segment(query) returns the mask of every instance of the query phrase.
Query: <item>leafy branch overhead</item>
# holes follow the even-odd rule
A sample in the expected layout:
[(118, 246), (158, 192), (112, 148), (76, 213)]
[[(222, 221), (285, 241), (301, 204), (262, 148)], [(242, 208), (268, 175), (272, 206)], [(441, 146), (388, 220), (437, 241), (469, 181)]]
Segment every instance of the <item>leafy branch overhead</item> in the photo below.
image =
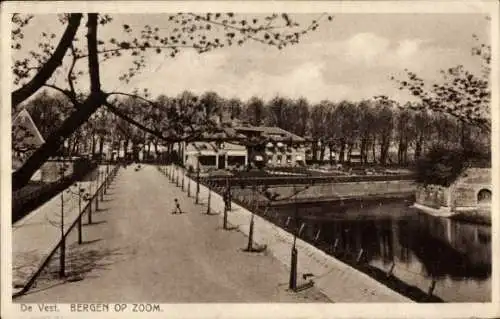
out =
[(150, 51), (174, 58), (184, 49), (193, 49), (199, 53), (203, 53), (222, 48), (237, 45), (241, 46), (250, 40), (282, 49), (288, 46), (297, 44), (302, 36), (317, 28), (319, 24), (317, 20), (313, 20), (309, 26), (301, 28), (300, 24), (292, 21), (288, 14), (274, 14), (260, 19), (256, 18), (247, 19), (239, 17), (232, 13), (208, 13), (203, 15), (191, 13), (179, 13), (167, 17), (169, 26), (165, 28), (155, 27), (148, 24), (139, 29), (128, 24), (123, 24), (123, 29), (128, 36), (127, 38), (120, 40), (113, 38), (100, 42), (99, 53), (103, 55), (104, 60), (123, 55), (123, 50), (134, 57), (133, 64), (128, 70), (121, 75), (120, 80), (129, 81), (138, 71), (146, 66), (146, 54)]
[[(332, 17), (325, 14), (320, 15), (306, 26), (302, 26), (286, 13), (255, 17), (244, 17), (231, 13), (209, 13), (205, 14), (183, 13), (165, 15), (165, 26), (154, 26), (150, 25), (138, 26), (127, 24), (122, 25), (123, 33), (119, 37), (111, 37), (107, 39), (98, 39), (98, 52), (103, 62), (113, 58), (129, 55), (134, 58), (130, 67), (121, 74), (120, 79), (127, 82), (148, 64), (147, 58), (149, 53), (162, 54), (166, 57), (175, 57), (184, 49), (192, 49), (199, 53), (203, 53), (222, 48), (237, 45), (241, 46), (250, 40), (281, 49), (297, 44), (303, 36), (319, 27), (319, 22), (326, 17), (331, 21)], [(55, 34), (42, 33), (39, 47), (42, 52), (31, 51), (29, 57), (16, 62), (13, 68), (15, 85), (20, 84), (46, 63), (54, 48), (53, 42)], [(71, 49), (74, 60), (78, 61), (88, 57), (88, 50), (83, 46), (79, 46), (79, 39), (74, 37)], [(109, 15), (100, 15), (99, 24), (104, 25), (112, 22), (113, 18)], [(84, 72), (70, 75), (73, 81), (82, 76)], [(32, 19), (28, 17), (23, 20), (24, 26)], [(65, 18), (68, 22), (73, 18), (72, 14)], [(22, 35), (21, 26), (17, 32)]]
[[(420, 99), (422, 103), (421, 107), (437, 112), (441, 112), (452, 116), (465, 123), (477, 126), (487, 132), (491, 130), (490, 112), (491, 94), (491, 90), (489, 80), (491, 57), (491, 46), (484, 44), (479, 44), (472, 49), (472, 55), (479, 57), (482, 67), (482, 75), (475, 74), (465, 69), (463, 65), (452, 67), (445, 70), (441, 70), (443, 81), (440, 83), (435, 83), (430, 86), (421, 78), (415, 73), (405, 69), (407, 79), (403, 80), (397, 80), (392, 77), (400, 86), (400, 90), (407, 90), (414, 96)], [(479, 41), (475, 35), (474, 40)]]
[[(13, 30), (12, 41), (17, 58), (13, 63), (14, 84), (19, 87), (12, 92), (12, 108), (19, 105), (42, 87), (49, 88), (65, 95), (74, 106), (74, 110), (34, 153), (22, 167), (13, 174), (14, 189), (25, 184), (33, 173), (51, 156), (56, 152), (60, 144), (74, 133), (102, 106), (108, 106), (108, 110), (122, 119), (144, 130), (147, 126), (134, 120), (115, 105), (116, 99), (109, 98), (114, 95), (128, 95), (139, 101), (149, 100), (147, 95), (127, 92), (104, 92), (101, 88), (101, 64), (111, 59), (127, 55), (132, 57), (129, 67), (121, 71), (119, 80), (127, 83), (150, 63), (148, 54), (162, 54), (173, 59), (184, 49), (192, 49), (201, 54), (212, 50), (244, 44), (250, 41), (259, 43), (280, 49), (297, 44), (304, 35), (317, 29), (320, 21), (327, 15), (322, 13), (317, 19), (311, 21), (306, 26), (302, 26), (286, 13), (255, 17), (241, 16), (231, 13), (181, 13), (165, 15), (165, 24), (161, 26), (140, 26), (125, 24), (121, 26), (123, 33), (119, 36), (104, 39), (99, 36), (101, 27), (114, 22), (111, 15), (91, 13), (84, 15), (80, 13), (58, 14), (58, 20), (65, 29), (60, 37), (54, 33), (42, 33), (39, 38), (38, 49), (21, 54), (25, 28), (34, 16), (12, 15)], [(182, 117), (177, 121), (177, 125), (184, 124), (190, 134), (201, 128), (198, 122), (196, 126), (189, 121), (193, 118)], [(173, 137), (183, 136), (177, 132), (179, 127), (173, 127)], [(87, 75), (88, 89), (82, 89), (82, 83)], [(212, 124), (208, 118), (203, 124), (209, 128)], [(208, 103), (202, 103), (201, 108), (207, 109)], [(63, 86), (56, 79), (61, 80), (67, 85)]]

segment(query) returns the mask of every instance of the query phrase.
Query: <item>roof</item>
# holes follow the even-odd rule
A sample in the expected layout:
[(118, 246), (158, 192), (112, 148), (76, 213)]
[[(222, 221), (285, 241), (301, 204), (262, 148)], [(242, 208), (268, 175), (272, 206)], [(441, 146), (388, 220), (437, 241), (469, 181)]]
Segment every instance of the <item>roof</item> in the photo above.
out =
[(238, 126), (234, 128), (236, 132), (257, 132), (261, 135), (267, 137), (276, 141), (280, 141), (293, 139), (295, 141), (305, 141), (305, 139), (297, 135), (278, 127), (260, 126)]
[(246, 151), (246, 147), (242, 145), (235, 144), (226, 142), (220, 144), (220, 147), (218, 147), (216, 142), (191, 142), (186, 145), (186, 152), (208, 152), (212, 153), (212, 152), (216, 153), (226, 151)]
[(25, 108), (16, 115), (12, 122), (13, 143), (13, 147), (18, 151), (23, 152), (33, 150), (41, 146), (45, 141), (29, 113)]
[(257, 133), (254, 134), (272, 141), (278, 142), (279, 141), (288, 142), (292, 140), (294, 142), (305, 142), (306, 139), (278, 127), (260, 126), (243, 126), (240, 125), (234, 126), (219, 127), (216, 131), (206, 132), (202, 133), (199, 137), (199, 140), (216, 140), (237, 141), (246, 140), (251, 137), (249, 133)]
[(219, 130), (215, 132), (205, 132), (201, 134), (201, 138), (212, 139), (233, 139), (231, 138), (238, 139), (244, 139), (247, 137), (246, 136), (239, 133), (233, 128), (231, 127), (222, 127), (224, 128), (219, 128)]

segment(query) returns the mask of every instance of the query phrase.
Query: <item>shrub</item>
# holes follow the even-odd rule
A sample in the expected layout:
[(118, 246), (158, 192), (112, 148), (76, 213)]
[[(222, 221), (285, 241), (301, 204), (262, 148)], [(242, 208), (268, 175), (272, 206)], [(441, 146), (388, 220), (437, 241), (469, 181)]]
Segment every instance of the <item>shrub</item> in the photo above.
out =
[(435, 184), (447, 187), (457, 179), (464, 169), (470, 166), (474, 163), (481, 162), (484, 166), (484, 162), (490, 160), (488, 153), (473, 146), (466, 149), (451, 148), (441, 145), (434, 145), (424, 157), (418, 160), (416, 164), (417, 182), (425, 184)]

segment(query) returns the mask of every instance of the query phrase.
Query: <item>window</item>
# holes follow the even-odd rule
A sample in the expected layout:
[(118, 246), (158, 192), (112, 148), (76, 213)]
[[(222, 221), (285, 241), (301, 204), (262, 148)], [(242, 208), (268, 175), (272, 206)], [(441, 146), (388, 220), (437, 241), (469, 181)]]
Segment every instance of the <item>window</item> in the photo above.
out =
[(486, 189), (481, 189), (483, 190), (480, 190), (477, 196), (477, 200), (479, 204), (490, 203), (491, 203), (492, 192), (491, 191)]
[(216, 156), (208, 155), (202, 155), (200, 156), (199, 157), (199, 161), (201, 165), (208, 166), (215, 166), (216, 164)]
[(228, 156), (227, 158), (228, 166), (234, 166), (241, 165), (245, 165), (245, 156)]
[(282, 162), (282, 155), (277, 155), (277, 162), (280, 163)]
[(291, 155), (287, 155), (286, 158), (287, 163), (291, 163), (292, 161), (292, 156)]

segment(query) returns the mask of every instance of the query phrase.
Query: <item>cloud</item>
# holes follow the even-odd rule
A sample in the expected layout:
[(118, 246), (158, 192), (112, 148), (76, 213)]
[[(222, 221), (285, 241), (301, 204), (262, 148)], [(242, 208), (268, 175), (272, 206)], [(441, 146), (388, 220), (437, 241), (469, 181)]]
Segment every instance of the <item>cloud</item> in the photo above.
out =
[[(160, 55), (151, 55), (148, 60), (148, 68), (129, 85), (122, 85), (124, 90), (131, 90), (136, 87), (142, 88), (146, 87), (154, 94), (176, 95), (187, 89), (197, 94), (212, 90), (226, 97), (239, 97), (245, 100), (253, 96), (269, 99), (278, 94), (294, 98), (304, 96), (314, 103), (324, 99), (336, 101), (344, 99), (358, 100), (384, 94), (403, 100), (409, 97), (406, 93), (399, 91), (396, 84), (389, 79), (392, 74), (404, 76), (403, 69), (408, 68), (426, 76), (433, 76), (442, 68), (460, 63), (465, 53), (439, 47), (424, 39), (409, 38), (392, 40), (371, 32), (361, 32), (341, 40), (301, 43), (296, 47), (280, 51), (266, 46), (255, 45), (218, 50), (200, 55), (192, 51), (183, 51), (174, 59)], [(111, 78), (116, 77), (113, 67), (105, 76)]]
[(368, 64), (373, 63), (379, 60), (388, 50), (390, 43), (388, 39), (378, 36), (372, 33), (358, 33), (349, 39), (344, 43), (345, 51), (345, 57), (352, 63), (363, 63)]
[(398, 56), (403, 59), (407, 59), (412, 57), (416, 54), (418, 53), (420, 45), (422, 42), (422, 40), (409, 39), (405, 39), (405, 40), (400, 41), (396, 51), (397, 56)]
[(244, 98), (248, 98), (255, 94), (265, 99), (269, 99), (276, 95), (282, 95), (294, 98), (305, 96), (314, 102), (331, 97), (334, 92), (339, 96), (345, 96), (351, 91), (349, 87), (341, 84), (337, 85), (331, 85), (327, 84), (323, 76), (325, 67), (324, 63), (309, 62), (298, 65), (291, 71), (283, 75), (269, 75), (259, 71), (250, 72), (241, 82), (245, 84), (241, 88), (241, 93)]

